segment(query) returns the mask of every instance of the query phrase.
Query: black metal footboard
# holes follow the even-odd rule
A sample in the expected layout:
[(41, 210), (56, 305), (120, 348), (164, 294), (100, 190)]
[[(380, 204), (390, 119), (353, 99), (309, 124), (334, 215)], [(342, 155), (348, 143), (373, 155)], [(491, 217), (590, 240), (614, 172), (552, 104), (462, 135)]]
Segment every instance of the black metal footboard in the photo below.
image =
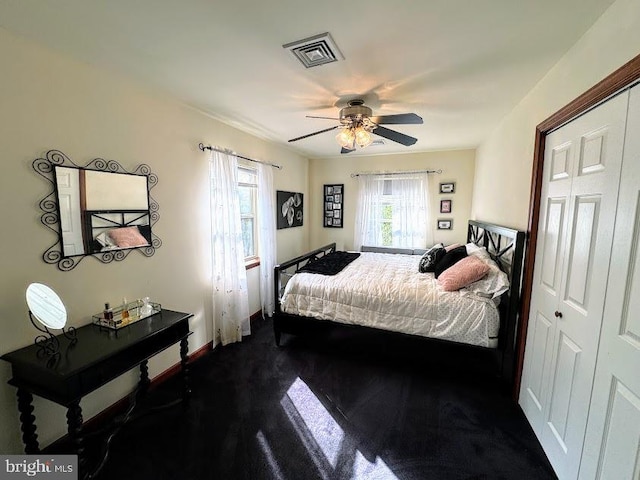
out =
[(274, 290), (275, 296), (275, 309), (273, 322), (276, 345), (280, 346), (281, 333), (284, 332), (296, 333), (295, 322), (286, 321), (302, 317), (283, 313), (281, 309), (281, 297), (286, 285), (286, 281), (302, 267), (332, 252), (336, 252), (336, 243), (332, 243), (275, 266), (275, 271), (274, 278), (275, 286)]

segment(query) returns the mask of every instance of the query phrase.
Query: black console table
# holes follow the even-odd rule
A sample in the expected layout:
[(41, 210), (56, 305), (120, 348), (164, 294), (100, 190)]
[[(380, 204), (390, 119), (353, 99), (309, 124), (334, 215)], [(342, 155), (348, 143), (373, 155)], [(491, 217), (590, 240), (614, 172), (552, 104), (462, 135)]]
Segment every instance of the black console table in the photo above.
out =
[(18, 407), (22, 426), (22, 436), (26, 454), (40, 453), (32, 404), (34, 394), (64, 406), (67, 410), (68, 433), (78, 455), (80, 474), (85, 478), (91, 477), (84, 455), (84, 445), (82, 428), (83, 420), (80, 404), (82, 397), (136, 366), (140, 366), (139, 392), (145, 393), (150, 383), (147, 362), (149, 358), (179, 342), (183, 383), (182, 400), (188, 401), (190, 391), (188, 383), (188, 337), (190, 333), (188, 321), (193, 315), (169, 310), (162, 311), (118, 330), (112, 330), (92, 324), (76, 329), (77, 342), (73, 343), (63, 335), (59, 336), (61, 356), (53, 363), (38, 353), (39, 347), (33, 344), (0, 357), (12, 364), (12, 377), (8, 382), (17, 388)]

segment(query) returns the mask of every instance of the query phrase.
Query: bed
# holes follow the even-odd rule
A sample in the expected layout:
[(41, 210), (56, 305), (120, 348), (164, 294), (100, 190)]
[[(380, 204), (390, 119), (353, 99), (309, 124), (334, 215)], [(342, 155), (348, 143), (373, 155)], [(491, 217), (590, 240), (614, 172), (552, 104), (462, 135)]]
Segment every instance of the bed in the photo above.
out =
[(500, 375), (508, 379), (512, 378), (516, 335), (519, 309), (519, 297), (525, 233), (520, 231), (480, 221), (469, 221), (467, 242), (484, 248), (508, 281), (508, 288), (502, 294), (490, 295), (476, 291), (471, 287), (452, 292), (444, 291), (432, 273), (418, 273), (418, 265), (424, 250), (398, 249), (363, 249), (356, 258), (335, 275), (321, 275), (299, 271), (322, 262), (323, 258), (337, 253), (335, 244), (330, 244), (276, 266), (275, 271), (276, 306), (273, 324), (276, 344), (280, 345), (282, 333), (297, 334), (307, 332), (319, 324), (332, 324), (386, 331), (390, 333), (423, 337), (432, 341), (445, 341), (493, 350), (498, 354)]
[(102, 253), (120, 249), (144, 247), (152, 245), (152, 239), (149, 210), (112, 210), (85, 210), (83, 215), (84, 223), (84, 240), (87, 253)]

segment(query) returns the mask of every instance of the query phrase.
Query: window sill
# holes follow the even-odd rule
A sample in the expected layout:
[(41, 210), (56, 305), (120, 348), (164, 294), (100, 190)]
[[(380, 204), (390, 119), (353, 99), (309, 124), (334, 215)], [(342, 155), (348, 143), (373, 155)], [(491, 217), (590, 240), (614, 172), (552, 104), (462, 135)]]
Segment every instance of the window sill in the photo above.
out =
[(245, 266), (246, 270), (250, 270), (251, 269), (259, 266), (260, 264), (260, 259), (257, 257), (253, 258), (250, 258), (245, 261)]

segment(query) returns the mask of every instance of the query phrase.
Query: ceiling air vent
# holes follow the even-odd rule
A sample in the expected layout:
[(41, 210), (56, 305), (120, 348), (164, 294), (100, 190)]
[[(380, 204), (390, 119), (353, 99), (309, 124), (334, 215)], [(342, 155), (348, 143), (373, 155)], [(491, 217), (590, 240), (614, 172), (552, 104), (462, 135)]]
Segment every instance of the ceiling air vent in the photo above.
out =
[[(371, 144), (368, 146), (380, 146), (385, 145), (385, 142), (381, 139), (375, 139), (377, 140), (373, 140)], [(375, 131), (374, 132), (375, 134)]]
[(309, 68), (345, 59), (328, 32), (318, 35), (301, 40), (283, 45), (283, 48), (290, 50), (295, 57), (307, 68)]

